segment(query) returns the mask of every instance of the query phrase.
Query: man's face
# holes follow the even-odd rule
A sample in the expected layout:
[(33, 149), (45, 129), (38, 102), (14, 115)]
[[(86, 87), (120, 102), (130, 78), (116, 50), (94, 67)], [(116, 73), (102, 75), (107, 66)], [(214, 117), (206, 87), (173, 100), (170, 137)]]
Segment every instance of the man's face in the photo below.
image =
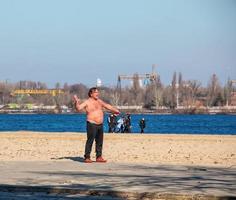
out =
[(99, 91), (98, 90), (94, 90), (91, 95), (92, 98), (97, 99), (98, 99), (99, 95)]

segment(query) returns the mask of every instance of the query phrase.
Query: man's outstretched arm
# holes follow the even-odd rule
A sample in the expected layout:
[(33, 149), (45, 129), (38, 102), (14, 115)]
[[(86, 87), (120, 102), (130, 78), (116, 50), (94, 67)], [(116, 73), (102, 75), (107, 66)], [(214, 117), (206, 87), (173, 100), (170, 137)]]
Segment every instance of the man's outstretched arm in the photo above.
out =
[(80, 99), (76, 96), (78, 95), (74, 95), (73, 98), (73, 99), (75, 103), (76, 110), (79, 111), (85, 108), (87, 104), (86, 105), (86, 101), (80, 104)]
[(102, 105), (105, 109), (109, 110), (115, 114), (119, 115), (120, 113), (120, 111), (116, 108), (107, 103), (106, 103), (101, 100), (100, 100)]

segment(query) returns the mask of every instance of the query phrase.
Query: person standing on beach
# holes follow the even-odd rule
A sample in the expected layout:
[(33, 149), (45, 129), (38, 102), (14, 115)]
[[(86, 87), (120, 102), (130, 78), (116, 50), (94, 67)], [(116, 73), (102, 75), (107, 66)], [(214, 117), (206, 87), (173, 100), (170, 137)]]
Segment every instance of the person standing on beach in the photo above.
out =
[(145, 120), (146, 119), (142, 118), (139, 123), (140, 129), (141, 129), (140, 133), (144, 133), (144, 130), (146, 126)]
[(110, 133), (114, 133), (115, 132), (116, 122), (116, 116), (114, 114), (110, 114), (107, 119), (108, 125), (108, 129), (109, 127), (108, 132)]
[(103, 137), (104, 134), (103, 129), (103, 125), (104, 117), (103, 108), (104, 108), (110, 111), (115, 114), (120, 114), (119, 110), (110, 105), (110, 104), (106, 103), (100, 99), (99, 98), (99, 93), (98, 88), (94, 87), (92, 87), (91, 89), (90, 87), (88, 94), (89, 98), (82, 103), (81, 104), (79, 99), (75, 94), (73, 97), (77, 111), (84, 109), (86, 110), (87, 120), (87, 139), (85, 147), (84, 163), (92, 163), (92, 159), (91, 161), (90, 156), (92, 146), (95, 139), (96, 146), (95, 144), (96, 152), (96, 162), (106, 162), (106, 160), (102, 157)]
[(124, 131), (126, 133), (131, 133), (131, 118), (130, 114), (127, 113), (125, 119), (125, 124), (124, 122), (125, 126)]

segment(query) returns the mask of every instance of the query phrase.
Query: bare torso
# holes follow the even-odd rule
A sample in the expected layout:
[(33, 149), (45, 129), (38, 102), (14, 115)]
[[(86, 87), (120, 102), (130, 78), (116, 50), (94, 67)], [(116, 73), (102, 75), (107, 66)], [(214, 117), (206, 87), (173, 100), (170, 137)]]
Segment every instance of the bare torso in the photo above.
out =
[(104, 117), (103, 108), (104, 108), (114, 113), (114, 114), (118, 114), (120, 113), (119, 110), (104, 102), (100, 99), (98, 97), (99, 92), (98, 91), (96, 88), (95, 91), (92, 92), (89, 97), (86, 101), (80, 104), (79, 101), (78, 97), (75, 95), (74, 94), (73, 98), (76, 103), (76, 109), (79, 111), (85, 108), (87, 116), (87, 121), (97, 124), (102, 124), (104, 119)]
[(86, 105), (85, 109), (87, 114), (87, 121), (88, 121), (92, 123), (98, 124), (102, 124), (103, 122), (104, 115), (103, 110), (102, 101), (98, 99), (97, 99), (90, 98), (86, 100)]

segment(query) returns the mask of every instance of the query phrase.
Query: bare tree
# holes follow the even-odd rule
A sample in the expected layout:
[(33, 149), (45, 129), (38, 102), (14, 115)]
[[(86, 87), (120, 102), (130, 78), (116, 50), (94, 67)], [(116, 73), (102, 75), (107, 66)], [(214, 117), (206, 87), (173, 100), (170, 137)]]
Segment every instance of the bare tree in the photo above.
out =
[(186, 101), (187, 103), (188, 101), (187, 105), (195, 105), (196, 97), (197, 99), (197, 94), (199, 93), (199, 89), (201, 85), (201, 83), (199, 81), (195, 80), (191, 80), (187, 81), (187, 83), (183, 85), (184, 89), (185, 89)]
[(223, 97), (222, 96), (221, 89), (218, 78), (217, 78), (216, 74), (213, 74), (208, 85), (208, 90), (207, 105), (210, 106), (217, 106), (221, 104), (222, 104)]
[(177, 81), (177, 77), (176, 72), (174, 72), (172, 80), (171, 89), (171, 102), (170, 107), (172, 108), (176, 108), (174, 107), (178, 106), (178, 90), (177, 86), (178, 88)]
[(46, 83), (38, 82), (37, 83), (37, 89), (47, 89), (47, 87)]
[(229, 77), (226, 85), (224, 88), (224, 95), (226, 107), (227, 106), (231, 104), (231, 97), (230, 99), (231, 95), (231, 94), (233, 90), (233, 85), (231, 80), (230, 79)]
[(180, 72), (179, 71), (178, 78), (178, 82), (176, 86), (176, 93), (178, 93), (178, 102), (180, 106), (183, 102), (184, 100), (184, 82), (182, 77), (182, 73)]
[(143, 90), (140, 86), (140, 81), (139, 76), (138, 74), (134, 74), (133, 81), (133, 86), (130, 90), (129, 88), (130, 95), (130, 99), (129, 101), (130, 105), (138, 105), (142, 104), (143, 100)]
[(150, 85), (147, 85), (144, 98), (144, 107), (149, 109), (154, 106), (155, 106), (155, 101), (153, 93), (154, 87), (153, 89), (153, 85), (149, 84)]
[(119, 89), (117, 88), (113, 88), (113, 89), (110, 95), (111, 103), (113, 105), (118, 106), (119, 102), (120, 102), (120, 98)]
[(173, 108), (173, 91), (172, 93), (173, 89), (172, 86), (168, 85), (170, 86), (165, 87), (163, 90), (163, 105), (167, 107)]
[(5, 82), (0, 83), (0, 100), (1, 104), (5, 104), (10, 103), (12, 99), (11, 94), (11, 93), (14, 88), (14, 84), (8, 83), (7, 81)]
[(58, 81), (55, 85), (55, 89), (60, 89), (60, 83)]
[(70, 93), (72, 94), (76, 94), (80, 97), (78, 98), (85, 99), (88, 97), (88, 88), (84, 85), (80, 83), (81, 84), (75, 84), (70, 86)]

